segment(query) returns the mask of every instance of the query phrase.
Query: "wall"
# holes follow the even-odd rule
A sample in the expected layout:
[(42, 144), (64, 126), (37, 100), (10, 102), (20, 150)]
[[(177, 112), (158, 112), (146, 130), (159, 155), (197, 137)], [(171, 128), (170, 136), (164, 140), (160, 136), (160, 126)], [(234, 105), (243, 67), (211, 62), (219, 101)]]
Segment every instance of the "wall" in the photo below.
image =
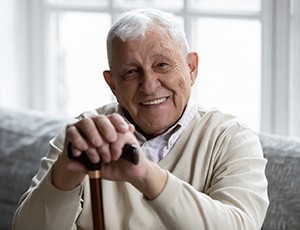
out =
[(29, 54), (30, 52), (28, 44), (29, 40), (29, 32), (28, 27), (29, 19), (29, 7), (28, 0), (18, 1), (20, 0), (0, 0), (0, 106), (11, 107), (19, 107), (24, 108), (28, 107), (30, 93), (29, 70), (29, 60), (30, 62)]

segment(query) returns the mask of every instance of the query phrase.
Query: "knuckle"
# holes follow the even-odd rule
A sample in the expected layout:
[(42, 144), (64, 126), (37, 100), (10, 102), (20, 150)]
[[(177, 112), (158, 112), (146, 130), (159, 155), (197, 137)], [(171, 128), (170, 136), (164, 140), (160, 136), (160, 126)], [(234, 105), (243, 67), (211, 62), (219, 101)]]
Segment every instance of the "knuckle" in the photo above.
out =
[(72, 145), (77, 147), (82, 145), (82, 139), (78, 137), (75, 137), (75, 138), (71, 140)]
[(78, 130), (77, 129), (76, 127), (72, 125), (73, 126), (67, 126), (66, 131), (66, 135), (67, 137), (71, 137), (71, 138), (76, 135), (77, 135)]
[(85, 125), (90, 125), (91, 123), (91, 118), (87, 117), (86, 117), (82, 119), (77, 123), (80, 125), (87, 126)]
[(66, 132), (66, 138), (67, 142), (73, 143), (72, 144), (72, 145), (78, 147), (83, 145), (81, 144), (85, 141), (84, 140), (80, 132), (76, 126), (74, 125), (69, 125), (68, 127), (67, 125)]
[(110, 153), (110, 149), (108, 144), (103, 144), (103, 146), (102, 144), (100, 148), (99, 146), (99, 151), (104, 154), (109, 154)]
[(120, 114), (114, 113), (109, 115), (108, 114), (108, 118), (111, 120), (118, 121), (123, 121), (124, 120), (122, 116)]
[(103, 115), (100, 115), (96, 116), (92, 118), (94, 122), (99, 123), (105, 122), (106, 117)]

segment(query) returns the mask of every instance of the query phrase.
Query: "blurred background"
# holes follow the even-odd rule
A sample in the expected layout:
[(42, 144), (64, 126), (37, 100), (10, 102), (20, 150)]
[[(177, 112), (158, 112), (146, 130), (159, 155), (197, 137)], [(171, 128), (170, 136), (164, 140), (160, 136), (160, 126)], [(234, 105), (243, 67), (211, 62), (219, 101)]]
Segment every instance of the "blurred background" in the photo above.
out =
[(185, 29), (191, 49), (199, 53), (199, 73), (197, 82), (193, 89), (192, 97), (207, 107), (215, 107), (225, 112), (235, 114), (257, 132), (273, 133), (289, 136), (300, 136), (300, 0), (0, 0), (0, 107), (5, 107), (24, 110), (37, 110), (50, 114), (75, 117), (81, 112), (95, 108), (114, 100), (112, 95), (102, 76), (103, 70), (108, 69), (105, 42), (107, 33), (111, 25), (121, 13), (127, 10), (140, 7), (159, 8), (174, 14)]

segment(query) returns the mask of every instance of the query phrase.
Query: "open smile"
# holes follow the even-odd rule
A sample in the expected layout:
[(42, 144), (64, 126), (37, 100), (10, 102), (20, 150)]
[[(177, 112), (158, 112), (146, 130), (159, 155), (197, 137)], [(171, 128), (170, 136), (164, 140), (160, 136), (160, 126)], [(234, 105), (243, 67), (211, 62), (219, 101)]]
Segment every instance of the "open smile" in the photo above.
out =
[(164, 103), (168, 98), (169, 97), (165, 97), (161, 98), (149, 101), (141, 102), (141, 104), (145, 106), (158, 105)]

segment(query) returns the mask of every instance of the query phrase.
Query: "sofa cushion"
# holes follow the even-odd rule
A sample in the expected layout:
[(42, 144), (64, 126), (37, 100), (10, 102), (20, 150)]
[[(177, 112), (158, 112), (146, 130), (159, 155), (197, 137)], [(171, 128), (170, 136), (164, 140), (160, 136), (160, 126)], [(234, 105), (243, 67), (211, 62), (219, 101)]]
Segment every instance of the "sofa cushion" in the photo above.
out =
[(1, 187), (0, 194), (0, 217), (1, 229), (11, 229), (12, 218), (17, 206), (17, 203), (22, 194), (28, 189), (32, 178), (37, 172), (40, 160), (47, 153), (48, 143), (56, 134), (63, 125), (64, 123), (64, 119), (58, 118), (54, 118), (33, 112), (28, 111), (26, 112), (17, 111), (0, 108), (0, 170), (0, 183)]
[[(40, 160), (47, 152), (49, 140), (55, 136), (61, 127), (63, 127), (67, 120), (66, 118), (51, 117), (44, 114), (28, 111), (17, 111), (0, 108), (0, 212), (0, 216), (1, 230), (11, 229), (11, 224), (13, 215), (20, 197), (28, 188), (32, 178), (36, 173), (38, 169)], [(300, 140), (295, 138), (289, 138), (271, 135), (261, 134), (260, 137), (265, 156), (268, 160), (266, 172), (269, 184), (269, 194), (270, 204), (263, 227), (264, 230), (283, 229), (300, 229), (300, 150)]]
[(300, 140), (296, 138), (290, 138), (273, 135), (261, 134), (260, 138), (265, 157), (268, 159), (266, 170), (266, 175), (268, 179), (268, 189), (270, 204), (264, 224), (262, 229), (266, 230), (283, 229), (291, 230), (294, 229), (300, 229)]

